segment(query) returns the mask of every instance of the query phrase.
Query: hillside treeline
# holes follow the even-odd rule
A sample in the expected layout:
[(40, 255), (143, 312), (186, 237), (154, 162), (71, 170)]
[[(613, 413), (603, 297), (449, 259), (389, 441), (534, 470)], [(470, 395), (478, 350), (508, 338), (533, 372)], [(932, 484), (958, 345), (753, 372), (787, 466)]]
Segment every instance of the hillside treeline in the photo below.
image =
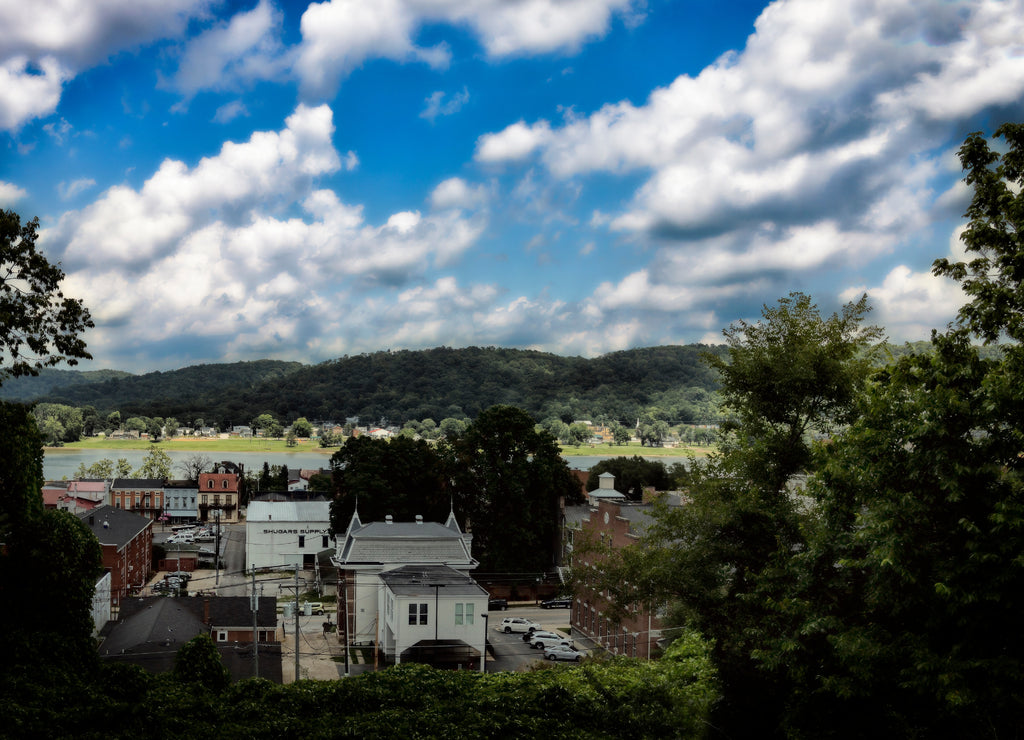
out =
[(652, 347), (616, 352), (592, 359), (505, 348), (439, 348), (416, 351), (388, 351), (345, 357), (311, 366), (271, 361), (200, 366), (63, 387), (41, 397), (23, 398), (82, 407), (91, 405), (101, 417), (118, 410), (122, 416), (173, 417), (185, 423), (197, 418), (222, 427), (245, 424), (265, 412), (287, 422), (299, 418), (340, 421), (357, 415), (365, 423), (377, 423), (382, 419), (398, 425), (410, 420), (476, 417), (481, 410), (500, 404), (519, 406), (536, 418), (615, 420), (625, 423), (650, 415), (673, 423), (706, 421), (718, 415), (715, 400), (716, 374), (701, 358), (703, 353), (721, 354), (725, 347), (698, 345)]

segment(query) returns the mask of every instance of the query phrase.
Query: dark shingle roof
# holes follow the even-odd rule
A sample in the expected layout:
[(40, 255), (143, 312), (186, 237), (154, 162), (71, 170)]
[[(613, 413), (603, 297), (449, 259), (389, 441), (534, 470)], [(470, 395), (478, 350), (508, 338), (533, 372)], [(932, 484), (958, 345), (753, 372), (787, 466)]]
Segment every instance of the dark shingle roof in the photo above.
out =
[(152, 521), (145, 517), (105, 504), (92, 510), (80, 513), (79, 517), (97, 537), (101, 545), (115, 546), (120, 548), (130, 542), (148, 527), (152, 527)]

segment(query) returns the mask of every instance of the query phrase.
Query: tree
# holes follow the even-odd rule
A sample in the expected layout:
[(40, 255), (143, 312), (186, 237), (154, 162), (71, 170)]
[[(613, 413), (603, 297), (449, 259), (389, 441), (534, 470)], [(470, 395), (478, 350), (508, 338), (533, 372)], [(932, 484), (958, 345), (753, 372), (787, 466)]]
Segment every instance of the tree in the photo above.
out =
[(298, 439), (294, 429), (289, 429), (286, 436), (286, 446), (290, 447), (294, 447), (297, 445)]
[(304, 417), (299, 417), (292, 425), (292, 430), (297, 437), (306, 438), (312, 437), (313, 433), (313, 425)]
[(445, 490), (445, 477), (441, 459), (433, 447), (425, 441), (401, 437), (385, 440), (363, 436), (349, 438), (330, 459), (336, 494), (331, 507), (332, 528), (336, 532), (344, 532), (357, 505), (362, 521), (382, 521), (389, 514), (399, 521), (412, 521), (416, 515), (422, 515), (428, 521), (443, 521), (448, 514), (450, 502)]
[(63, 442), (72, 442), (77, 441), (81, 438), (83, 429), (82, 413), (80, 409), (68, 405), (51, 403), (40, 403), (35, 406), (34, 411), (37, 421), (49, 444), (58, 445)]
[(38, 374), (39, 370), (63, 362), (74, 365), (81, 359), (91, 359), (82, 335), (86, 329), (94, 326), (88, 310), (81, 301), (64, 297), (59, 286), (65, 275), (58, 265), (52, 265), (36, 249), (38, 218), (22, 224), (19, 215), (10, 210), (0, 210), (0, 384), (4, 378)]
[(139, 469), (135, 472), (134, 477), (162, 480), (165, 480), (170, 477), (172, 463), (171, 459), (167, 453), (154, 445), (151, 445), (148, 453)]
[[(805, 552), (795, 553), (780, 571), (787, 590), (770, 598), (780, 627), (758, 656), (767, 670), (784, 673), (793, 684), (785, 718), (795, 734), (820, 737), (840, 726), (846, 733), (951, 737), (982, 733), (990, 737), (1014, 736), (1024, 724), (1024, 703), (1017, 688), (1024, 679), (1024, 645), (1018, 622), (1024, 607), (1024, 468), (1020, 454), (1024, 440), (1024, 353), (1016, 342), (1024, 335), (1024, 262), (1020, 230), (1024, 223), (1024, 125), (1004, 125), (997, 132), (1010, 146), (1003, 156), (992, 152), (981, 134), (971, 134), (959, 152), (967, 183), (975, 189), (962, 238), (972, 260), (963, 264), (937, 259), (933, 272), (958, 279), (971, 299), (959, 312), (956, 325), (944, 334), (933, 334), (931, 352), (905, 355), (877, 374), (861, 404), (859, 418), (826, 449), (810, 488), (819, 513)], [(970, 342), (971, 332), (989, 343), (1005, 335), (1015, 340), (997, 358), (983, 359)]]
[(213, 462), (209, 457), (200, 453), (193, 453), (183, 458), (178, 464), (178, 468), (187, 480), (197, 482), (200, 474), (211, 469)]
[(200, 634), (190, 640), (180, 648), (176, 656), (173, 674), (178, 681), (197, 684), (214, 693), (219, 693), (230, 685), (230, 674), (223, 664), (216, 646), (208, 634)]
[(0, 540), (6, 541), (10, 526), (42, 515), (43, 508), (41, 491), (43, 482), (43, 441), (38, 430), (34, 416), (25, 405), (0, 401), (0, 460), (5, 461), (0, 467)]
[(597, 586), (618, 594), (620, 610), (636, 600), (655, 605), (671, 604), (676, 619), (699, 630), (713, 641), (713, 656), (723, 685), (723, 698), (715, 713), (715, 722), (734, 737), (759, 732), (779, 721), (788, 685), (763, 671), (753, 655), (774, 612), (768, 606), (775, 593), (763, 594), (776, 562), (805, 546), (802, 511), (788, 487), (794, 475), (812, 471), (809, 432), (833, 430), (854, 418), (857, 400), (871, 370), (869, 350), (882, 331), (864, 324), (868, 308), (865, 297), (825, 319), (807, 296), (795, 292), (774, 307), (764, 307), (760, 323), (737, 322), (724, 331), (729, 344), (728, 361), (710, 353), (706, 360), (720, 372), (722, 392), (731, 417), (720, 440), (719, 450), (703, 460), (692, 459), (687, 476), (690, 503), (682, 507), (658, 509), (641, 543), (618, 553), (597, 576)]
[(588, 440), (591, 436), (591, 432), (589, 426), (581, 422), (575, 422), (568, 427), (568, 435), (570, 443), (575, 446), (579, 446)]
[(120, 429), (121, 423), (121, 415), (119, 411), (114, 411), (107, 415), (106, 424), (106, 428), (109, 430), (115, 430)]
[(149, 437), (154, 441), (159, 441), (163, 434), (163, 420), (158, 417), (147, 419), (146, 430)]
[(1002, 156), (992, 149), (981, 132), (971, 133), (959, 151), (959, 157), (966, 174), (963, 181), (974, 190), (971, 203), (965, 215), (969, 222), (961, 237), (967, 253), (973, 257), (970, 262), (951, 262), (947, 259), (935, 260), (933, 273), (957, 280), (971, 301), (960, 310), (959, 323), (989, 343), (1005, 335), (1018, 343), (1024, 340), (1024, 288), (1021, 277), (1024, 264), (1024, 124), (1004, 124), (996, 130), (995, 137), (1005, 139), (1008, 149)]
[(849, 734), (958, 736), (983, 728), (990, 737), (1012, 735), (1024, 720), (1024, 705), (1016, 688), (1024, 679), (1024, 643), (1017, 623), (1024, 607), (1024, 491), (1019, 454), (1024, 432), (1019, 411), (1024, 405), (1024, 364), (1017, 355), (1005, 361), (982, 361), (963, 331), (934, 337), (934, 353), (904, 357), (880, 373), (861, 406), (862, 414), (832, 445), (822, 449), (820, 471), (808, 489), (818, 503), (818, 515), (808, 547), (788, 562), (786, 590), (771, 597), (781, 626), (778, 637), (758, 653), (767, 669), (784, 673), (793, 682), (787, 705), (787, 724), (810, 736), (822, 736), (827, 729), (842, 725)]
[(168, 438), (172, 438), (178, 435), (180, 426), (178, 420), (172, 417), (166, 419), (164, 423), (164, 430)]
[(124, 428), (129, 431), (133, 431), (141, 433), (147, 431), (149, 424), (149, 419), (142, 417), (129, 417), (123, 424)]
[(615, 423), (611, 426), (611, 430), (614, 444), (619, 445), (627, 444), (630, 440), (631, 436), (630, 430), (618, 423)]
[(615, 477), (615, 487), (633, 500), (642, 500), (644, 489), (650, 487), (658, 491), (668, 491), (672, 483), (665, 466), (661, 461), (646, 460), (638, 456), (631, 457), (619, 457), (602, 460), (591, 468), (587, 483), (587, 490), (596, 490), (599, 486), (599, 476), (603, 473), (612, 473)]
[(132, 477), (133, 471), (132, 467), (127, 458), (119, 458), (116, 463), (115, 469), (116, 477), (119, 478), (127, 478)]
[(457, 512), (471, 521), (475, 550), (484, 572), (515, 572), (544, 571), (553, 565), (558, 544), (558, 515), (560, 497), (571, 503), (580, 497), (579, 487), (561, 456), (557, 441), (547, 432), (537, 431), (534, 420), (525, 412), (515, 407), (500, 405), (484, 410), (461, 436), (442, 447)]
[(102, 458), (86, 468), (85, 463), (81, 463), (75, 473), (74, 478), (79, 479), (98, 479), (107, 480), (113, 478), (114, 470), (114, 462), (108, 458)]
[(466, 423), (464, 420), (452, 417), (446, 417), (441, 421), (439, 426), (442, 436), (446, 438), (453, 438), (463, 433), (466, 427)]

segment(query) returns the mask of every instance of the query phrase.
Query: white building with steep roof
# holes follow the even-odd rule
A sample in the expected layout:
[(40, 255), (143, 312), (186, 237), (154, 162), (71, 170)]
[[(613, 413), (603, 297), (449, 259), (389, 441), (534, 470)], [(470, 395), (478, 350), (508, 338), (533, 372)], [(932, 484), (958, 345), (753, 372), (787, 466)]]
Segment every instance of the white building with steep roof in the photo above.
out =
[(443, 566), (465, 573), (476, 568), (479, 562), (471, 554), (472, 535), (462, 531), (452, 510), (444, 524), (423, 521), (421, 515), (413, 522), (396, 522), (388, 515), (383, 522), (362, 523), (356, 510), (343, 537), (338, 538), (336, 555), (331, 559), (339, 569), (339, 602), (341, 629), (345, 630), (351, 644), (374, 643), (382, 640), (381, 632), (385, 625), (379, 610), (384, 586), (380, 574), (407, 566)]

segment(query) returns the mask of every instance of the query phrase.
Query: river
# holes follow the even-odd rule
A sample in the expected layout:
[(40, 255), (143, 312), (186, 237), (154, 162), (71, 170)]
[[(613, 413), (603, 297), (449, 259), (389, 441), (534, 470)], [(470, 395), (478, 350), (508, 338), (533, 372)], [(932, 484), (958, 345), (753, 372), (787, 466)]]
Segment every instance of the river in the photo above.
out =
[[(330, 455), (306, 452), (221, 452), (207, 453), (200, 451), (165, 451), (172, 460), (172, 476), (185, 477), (179, 465), (185, 459), (197, 454), (202, 454), (214, 461), (228, 460), (243, 465), (247, 471), (260, 471), (265, 461), (271, 465), (286, 465), (290, 468), (314, 469), (328, 468), (330, 464)], [(81, 464), (89, 466), (103, 458), (114, 460), (125, 458), (134, 469), (140, 467), (149, 450), (104, 450), (92, 449), (86, 450), (61, 448), (45, 450), (44, 475), (46, 480), (70, 479)], [(594, 456), (570, 456), (565, 458), (571, 469), (588, 470), (601, 461), (617, 454)], [(685, 462), (685, 457), (644, 456), (646, 460), (661, 460), (668, 468), (675, 462)]]

